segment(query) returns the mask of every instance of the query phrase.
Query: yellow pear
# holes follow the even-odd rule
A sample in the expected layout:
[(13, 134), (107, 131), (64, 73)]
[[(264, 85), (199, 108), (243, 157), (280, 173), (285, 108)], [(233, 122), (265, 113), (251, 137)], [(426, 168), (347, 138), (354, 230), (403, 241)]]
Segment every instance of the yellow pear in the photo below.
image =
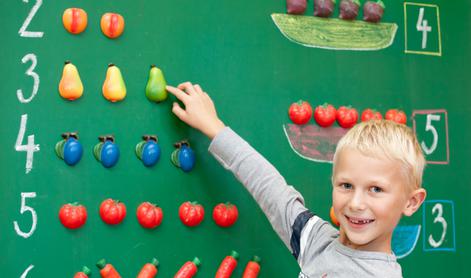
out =
[(109, 64), (107, 71), (106, 78), (103, 85), (102, 91), (105, 98), (111, 102), (115, 102), (120, 101), (124, 99), (126, 95), (126, 87), (120, 71), (118, 67), (113, 64)]
[(70, 61), (66, 61), (63, 70), (62, 77), (59, 84), (59, 92), (62, 97), (69, 100), (73, 100), (77, 99), (81, 97), (83, 93), (83, 85), (81, 81), (80, 76), (77, 69)]

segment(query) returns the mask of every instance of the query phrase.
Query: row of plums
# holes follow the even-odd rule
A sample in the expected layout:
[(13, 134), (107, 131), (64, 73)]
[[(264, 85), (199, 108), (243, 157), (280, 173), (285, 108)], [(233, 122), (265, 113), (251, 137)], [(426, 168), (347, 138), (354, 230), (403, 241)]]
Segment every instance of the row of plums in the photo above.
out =
[[(61, 97), (72, 101), (82, 97), (84, 89), (78, 70), (70, 61), (66, 61), (63, 70), (62, 76), (59, 85), (59, 92)], [(103, 96), (108, 100), (112, 102), (122, 101), (126, 96), (126, 86), (120, 70), (115, 64), (109, 64), (108, 67), (105, 80), (102, 87)], [(167, 83), (161, 70), (154, 65), (150, 67), (149, 78), (145, 90), (145, 94), (148, 99), (155, 102), (161, 102), (167, 99), (168, 95), (166, 88)]]
[[(82, 145), (78, 139), (78, 134), (74, 131), (61, 134), (63, 139), (56, 143), (55, 147), (55, 151), (58, 157), (64, 160), (66, 164), (72, 166), (76, 164), (80, 161), (83, 154), (83, 149)], [(104, 167), (109, 168), (113, 167), (118, 161), (120, 156), (120, 152), (113, 135), (104, 135), (99, 137), (100, 142), (95, 145), (93, 149), (93, 153), (95, 157)], [(159, 161), (161, 152), (156, 135), (144, 135), (141, 141), (136, 145), (135, 150), (136, 155), (143, 163), (147, 167), (152, 167)], [(185, 172), (189, 172), (194, 168), (195, 162), (195, 154), (188, 141), (184, 140), (174, 144), (175, 149), (171, 155), (171, 160), (174, 165)]]

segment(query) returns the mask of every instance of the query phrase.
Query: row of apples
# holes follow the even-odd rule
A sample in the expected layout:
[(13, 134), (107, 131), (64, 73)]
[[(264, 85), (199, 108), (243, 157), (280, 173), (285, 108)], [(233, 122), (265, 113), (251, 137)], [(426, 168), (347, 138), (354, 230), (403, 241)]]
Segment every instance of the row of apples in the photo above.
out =
[[(84, 89), (77, 67), (69, 61), (66, 61), (63, 70), (62, 76), (59, 85), (59, 94), (65, 99), (73, 101), (81, 97)], [(109, 64), (108, 67), (105, 80), (102, 87), (103, 96), (108, 100), (112, 102), (122, 101), (126, 96), (126, 87), (120, 69), (114, 64)], [(154, 65), (152, 65), (150, 69), (149, 76), (145, 91), (145, 95), (150, 101), (161, 102), (167, 99), (168, 95), (166, 88), (167, 83), (161, 70)]]
[[(67, 132), (62, 134), (63, 140), (58, 141), (55, 146), (56, 155), (63, 160), (67, 165), (74, 166), (81, 160), (83, 153), (83, 148), (76, 132)], [(115, 143), (114, 135), (104, 135), (99, 137), (100, 142), (95, 145), (93, 149), (94, 157), (106, 168), (110, 168), (116, 165), (120, 156), (119, 146)], [(136, 155), (143, 163), (147, 167), (152, 167), (160, 160), (161, 151), (156, 135), (144, 135), (141, 141), (136, 145), (135, 150)], [(175, 149), (171, 155), (171, 160), (174, 165), (185, 172), (189, 172), (195, 167), (195, 154), (187, 140), (183, 140), (174, 144)]]

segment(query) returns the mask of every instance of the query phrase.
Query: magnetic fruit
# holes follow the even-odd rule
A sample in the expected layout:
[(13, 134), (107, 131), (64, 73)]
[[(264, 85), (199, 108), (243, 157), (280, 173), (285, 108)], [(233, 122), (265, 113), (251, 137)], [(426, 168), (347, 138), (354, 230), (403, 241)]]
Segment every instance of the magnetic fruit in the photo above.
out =
[(87, 277), (91, 276), (91, 271), (87, 266), (83, 266), (82, 270), (81, 271), (76, 273), (73, 278), (89, 278)]
[(289, 14), (302, 14), (305, 12), (307, 5), (307, 0), (286, 0), (287, 12)]
[(154, 165), (159, 161), (161, 153), (160, 147), (158, 143), (157, 135), (143, 135), (143, 140), (136, 145), (135, 150), (136, 155), (143, 163), (146, 167), (150, 167)]
[(331, 221), (334, 225), (338, 227), (339, 225), (340, 227), (340, 223), (337, 218), (335, 214), (333, 206), (332, 206), (330, 210), (330, 217)]
[(68, 132), (61, 135), (63, 139), (57, 142), (55, 146), (55, 151), (57, 156), (65, 161), (66, 164), (72, 166), (78, 163), (81, 158), (83, 153), (83, 149), (81, 144), (78, 140), (78, 134), (75, 132)]
[(96, 264), (96, 265), (100, 270), (100, 276), (103, 278), (121, 278), (120, 274), (118, 272), (112, 264), (106, 263), (106, 260), (104, 259), (100, 259)]
[(168, 93), (166, 89), (167, 84), (165, 79), (161, 70), (154, 65), (152, 65), (149, 74), (149, 78), (146, 86), (145, 93), (147, 98), (152, 101), (157, 102), (161, 102), (167, 99), (168, 95)]
[(377, 23), (382, 19), (384, 12), (385, 7), (384, 3), (380, 0), (376, 1), (378, 2), (368, 1), (366, 2), (363, 7), (363, 20), (368, 22)]
[(155, 258), (153, 258), (151, 262), (144, 265), (139, 273), (136, 278), (153, 278), (157, 275), (158, 271), (159, 261)]
[(300, 101), (291, 104), (288, 111), (289, 118), (290, 118), (292, 122), (298, 125), (303, 125), (309, 122), (310, 119), (312, 115), (312, 109), (311, 105), (307, 102), (302, 100), (298, 100)]
[(230, 278), (237, 265), (237, 261), (239, 257), (239, 255), (237, 251), (232, 250), (230, 254), (231, 255), (226, 256), (221, 263), (216, 273), (215, 278)]
[(374, 109), (368, 108), (364, 110), (361, 115), (361, 121), (363, 122), (371, 120), (380, 120), (383, 118), (380, 112)]
[(171, 156), (171, 160), (173, 164), (177, 167), (181, 168), (184, 172), (189, 172), (194, 168), (195, 162), (195, 155), (189, 144), (185, 139), (184, 141), (178, 142), (174, 144), (175, 149)]
[(201, 262), (198, 257), (196, 257), (192, 260), (194, 261), (189, 261), (184, 264), (175, 275), (174, 278), (190, 278), (195, 276), (198, 270), (198, 268), (201, 264)]
[(163, 217), (163, 213), (161, 208), (149, 202), (142, 202), (138, 207), (136, 213), (137, 218), (140, 225), (145, 228), (149, 229), (153, 229), (157, 227), (161, 224)]
[(114, 166), (118, 161), (120, 156), (120, 152), (118, 147), (115, 143), (114, 135), (104, 135), (99, 137), (100, 142), (94, 146), (93, 152), (96, 159), (101, 162), (104, 167), (109, 168)]
[(385, 117), (386, 120), (390, 120), (401, 124), (406, 124), (407, 122), (407, 117), (404, 111), (396, 109), (391, 109), (386, 112)]
[(115, 102), (123, 100), (126, 96), (126, 87), (120, 70), (117, 66), (113, 64), (109, 64), (108, 67), (105, 80), (102, 89), (103, 95), (108, 101)]
[(336, 2), (335, 0), (314, 0), (314, 16), (323, 17), (327, 17), (331, 16), (334, 11)]
[(76, 202), (72, 203), (66, 204), (61, 207), (59, 211), (59, 219), (63, 226), (69, 229), (75, 229), (79, 228), (84, 225), (87, 219), (87, 212), (85, 207)]
[(242, 276), (242, 278), (257, 278), (260, 271), (260, 264), (261, 260), (258, 256), (254, 256), (252, 260), (247, 263), (246, 267)]
[(187, 201), (182, 204), (179, 208), (179, 217), (183, 224), (190, 227), (193, 227), (198, 225), (203, 221), (204, 217), (204, 209), (202, 205), (201, 205), (197, 202), (191, 202)]
[(357, 123), (358, 119), (358, 113), (356, 109), (349, 106), (342, 106), (337, 109), (337, 113), (336, 118), (339, 125), (344, 128), (350, 128), (352, 127)]
[(60, 96), (68, 100), (73, 100), (77, 99), (81, 97), (83, 93), (83, 85), (81, 81), (79, 73), (76, 67), (69, 61), (65, 61), (61, 78), (58, 89), (59, 89)]
[(218, 226), (223, 227), (227, 227), (231, 226), (237, 221), (238, 217), (238, 211), (236, 206), (228, 202), (226, 203), (221, 203), (215, 206), (213, 210), (213, 219)]
[(327, 103), (324, 104), (319, 106), (315, 108), (314, 113), (314, 119), (319, 126), (324, 127), (328, 127), (332, 125), (335, 121), (336, 119), (336, 115), (337, 111), (334, 106), (331, 105)]
[(114, 13), (106, 13), (102, 16), (100, 24), (103, 34), (109, 38), (113, 39), (118, 37), (123, 33), (125, 25), (124, 19), (120, 14)]
[(339, 18), (346, 20), (355, 20), (358, 15), (360, 4), (360, 0), (341, 0), (340, 7), (340, 11)]
[(99, 213), (102, 220), (107, 224), (111, 225), (115, 225), (121, 223), (124, 219), (126, 215), (126, 207), (123, 203), (118, 200), (114, 200), (110, 198), (108, 198), (102, 202), (99, 209)]
[(77, 8), (69, 8), (64, 11), (62, 18), (63, 24), (65, 29), (70, 33), (74, 34), (78, 34), (82, 32), (86, 29), (87, 25), (87, 14), (83, 9)]

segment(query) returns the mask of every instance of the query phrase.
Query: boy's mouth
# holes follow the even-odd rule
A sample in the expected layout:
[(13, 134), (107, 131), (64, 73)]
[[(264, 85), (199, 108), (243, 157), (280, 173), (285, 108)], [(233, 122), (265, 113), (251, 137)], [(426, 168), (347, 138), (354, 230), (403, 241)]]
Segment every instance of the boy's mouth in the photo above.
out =
[(349, 222), (350, 223), (356, 226), (366, 225), (367, 224), (371, 223), (375, 221), (374, 219), (358, 218), (354, 217), (350, 217), (346, 215), (345, 216)]

